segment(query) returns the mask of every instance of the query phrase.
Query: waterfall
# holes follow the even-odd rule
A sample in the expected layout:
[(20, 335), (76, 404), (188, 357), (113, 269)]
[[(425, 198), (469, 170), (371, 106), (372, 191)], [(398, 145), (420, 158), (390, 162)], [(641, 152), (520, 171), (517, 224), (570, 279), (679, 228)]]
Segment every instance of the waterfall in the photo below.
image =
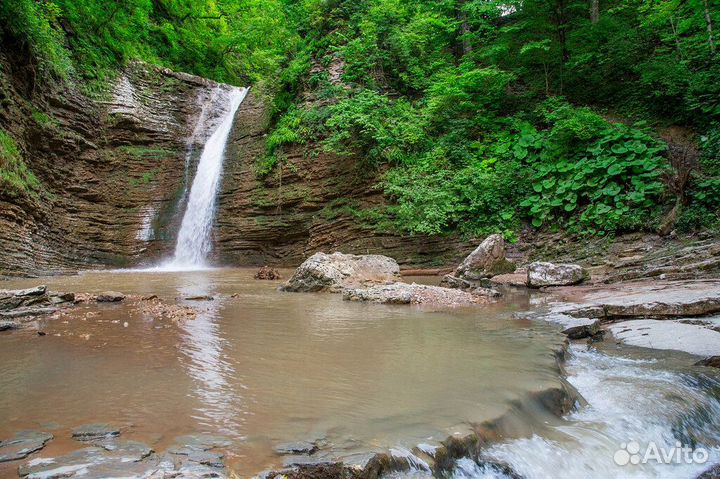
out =
[(219, 188), (226, 145), (233, 125), (235, 113), (247, 94), (247, 88), (234, 88), (228, 92), (228, 109), (217, 128), (208, 139), (204, 146), (190, 191), (186, 209), (178, 235), (174, 256), (172, 260), (164, 265), (162, 269), (179, 270), (187, 270), (206, 268), (206, 259), (211, 249), (211, 233), (215, 214), (217, 193)]

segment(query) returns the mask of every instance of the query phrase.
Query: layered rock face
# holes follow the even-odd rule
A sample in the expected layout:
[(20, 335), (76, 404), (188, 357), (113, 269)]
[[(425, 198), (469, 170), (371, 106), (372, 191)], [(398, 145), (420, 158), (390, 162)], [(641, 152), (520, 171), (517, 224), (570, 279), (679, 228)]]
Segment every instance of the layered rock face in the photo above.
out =
[[(35, 194), (20, 194), (6, 189), (0, 190), (0, 277), (21, 274), (47, 274), (85, 268), (92, 265), (129, 266), (151, 261), (172, 249), (188, 181), (206, 135), (222, 106), (222, 95), (217, 94), (218, 84), (198, 77), (180, 74), (138, 63), (132, 64), (95, 99), (67, 84), (41, 85), (24, 64), (28, 56), (13, 58), (8, 50), (0, 55), (0, 126), (16, 142), (22, 158), (41, 183), (41, 190)], [(213, 104), (214, 95), (216, 108), (202, 109), (203, 105)]]
[(265, 154), (265, 135), (267, 123), (267, 109), (260, 98), (251, 91), (237, 114), (235, 128), (228, 149), (215, 229), (215, 260), (223, 264), (269, 264), (295, 266), (317, 251), (334, 251), (359, 254), (383, 254), (395, 258), (400, 265), (413, 265), (422, 267), (443, 266), (457, 262), (470, 247), (471, 243), (445, 237), (404, 236), (378, 233), (372, 224), (367, 224), (346, 212), (351, 208), (361, 209), (375, 207), (387, 201), (376, 187), (378, 173), (367, 173), (357, 158), (341, 157), (324, 152), (321, 147), (311, 147), (312, 155), (300, 147), (287, 150), (285, 166), (277, 167), (271, 175), (261, 179), (255, 172), (256, 160)]

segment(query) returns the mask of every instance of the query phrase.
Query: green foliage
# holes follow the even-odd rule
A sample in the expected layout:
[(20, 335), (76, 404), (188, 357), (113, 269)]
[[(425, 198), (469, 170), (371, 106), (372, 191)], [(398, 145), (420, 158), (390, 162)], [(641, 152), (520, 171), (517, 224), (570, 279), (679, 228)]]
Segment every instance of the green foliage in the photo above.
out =
[(138, 59), (234, 84), (249, 84), (274, 79), (296, 39), (296, 35), (289, 27), (285, 2), (280, 0), (129, 0), (108, 2), (103, 0), (6, 0), (0, 6), (0, 23), (13, 37), (26, 44), (44, 69), (68, 79), (77, 70), (85, 82), (89, 80), (104, 80), (115, 75), (117, 70), (131, 60)]
[(59, 26), (58, 21), (61, 15), (60, 9), (56, 2), (49, 0), (34, 1), (30, 0), (3, 0), (0, 4), (0, 34), (8, 33), (20, 41), (23, 47), (30, 51), (34, 56), (39, 65), (42, 74), (63, 78), (67, 78), (73, 74), (74, 69), (69, 54), (64, 45), (64, 36)]
[(527, 133), (520, 137), (519, 144), (528, 144), (530, 153), (524, 157), (533, 167), (532, 185), (533, 193), (520, 204), (527, 212), (534, 226), (540, 227), (544, 224), (565, 225), (578, 232), (603, 235), (608, 233), (638, 230), (651, 223), (657, 213), (657, 205), (664, 188), (661, 177), (668, 167), (667, 161), (661, 156), (666, 146), (642, 131), (619, 124), (610, 124), (598, 117), (592, 122), (595, 126), (588, 130), (586, 121), (592, 114), (585, 110), (579, 110), (576, 119), (565, 112), (559, 117), (554, 113), (547, 117), (559, 119), (549, 131), (541, 133)]
[(32, 118), (34, 119), (37, 124), (45, 128), (53, 128), (58, 126), (58, 121), (46, 113), (38, 110), (33, 110), (32, 114)]
[(693, 187), (689, 195), (689, 201), (678, 222), (678, 228), (683, 231), (690, 231), (705, 228), (720, 232), (720, 125), (715, 124), (711, 128), (707, 134), (701, 137), (700, 144), (702, 148), (699, 166), (693, 173), (692, 177)]
[(392, 100), (371, 90), (361, 90), (349, 97), (330, 107), (326, 126), (330, 132), (324, 143), (325, 149), (340, 154), (359, 153), (364, 160), (375, 165), (385, 162), (402, 162), (408, 151), (412, 151), (424, 138), (422, 130), (417, 121), (417, 113), (407, 100)]
[(42, 185), (31, 170), (27, 166), (22, 157), (19, 149), (13, 138), (5, 131), (0, 128), (0, 195), (6, 195), (10, 197), (14, 197), (25, 195), (36, 197), (43, 189)]

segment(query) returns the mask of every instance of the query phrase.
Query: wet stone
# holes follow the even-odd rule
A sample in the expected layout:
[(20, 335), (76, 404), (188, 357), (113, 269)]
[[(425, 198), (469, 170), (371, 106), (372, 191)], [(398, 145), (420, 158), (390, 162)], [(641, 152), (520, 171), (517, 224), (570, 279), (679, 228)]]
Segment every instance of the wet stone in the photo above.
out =
[(590, 324), (586, 325), (573, 326), (561, 332), (566, 335), (567, 335), (569, 339), (576, 340), (597, 336), (600, 332), (599, 325), (599, 321), (596, 321)]
[(205, 295), (196, 295), (194, 296), (189, 296), (184, 298), (185, 300), (190, 301), (210, 301), (214, 300), (213, 296)]
[(47, 286), (43, 285), (40, 285), (35, 287), (21, 290), (14, 291), (14, 296), (19, 297), (35, 296), (39, 296), (45, 294), (47, 290)]
[(0, 331), (5, 331), (10, 330), (17, 329), (20, 327), (20, 323), (13, 321), (4, 320), (0, 320)]
[(50, 433), (34, 431), (22, 431), (17, 433), (11, 438), (6, 440), (0, 441), (0, 462), (4, 462), (22, 459), (34, 452), (41, 450), (54, 436)]
[(720, 368), (720, 356), (711, 356), (699, 361), (695, 363), (695, 365), (700, 366), (705, 366), (709, 367)]
[(114, 438), (108, 438), (93, 442), (93, 445), (100, 447), (111, 453), (108, 457), (112, 457), (119, 458), (123, 462), (139, 462), (148, 457), (154, 452), (152, 448), (143, 443), (137, 441), (121, 440)]
[(98, 302), (119, 302), (125, 299), (125, 295), (123, 293), (108, 291), (97, 295), (96, 300)]
[(89, 424), (87, 425), (81, 426), (73, 430), (72, 437), (77, 440), (84, 441), (89, 441), (98, 439), (114, 437), (120, 435), (120, 431), (119, 428), (105, 424)]
[(297, 441), (295, 442), (291, 442), (280, 444), (275, 448), (275, 451), (280, 454), (312, 454), (318, 450), (318, 447), (315, 443), (307, 441)]
[(23, 307), (9, 311), (0, 313), (0, 317), (7, 318), (20, 318), (32, 316), (47, 315), (57, 312), (57, 308), (47, 307)]
[(218, 435), (199, 434), (195, 435), (188, 435), (177, 437), (175, 441), (176, 446), (205, 451), (219, 447), (228, 447), (232, 445), (232, 441), (226, 437)]
[(298, 454), (300, 455), (295, 455), (285, 456), (283, 459), (283, 467), (304, 466), (308, 466), (312, 467), (335, 464), (339, 462), (334, 458), (324, 454), (314, 455)]

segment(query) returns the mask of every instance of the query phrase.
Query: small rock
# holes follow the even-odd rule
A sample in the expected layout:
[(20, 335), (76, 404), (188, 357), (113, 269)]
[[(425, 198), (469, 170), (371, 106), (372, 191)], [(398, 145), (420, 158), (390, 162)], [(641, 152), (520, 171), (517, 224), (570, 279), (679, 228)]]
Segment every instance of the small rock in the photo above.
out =
[(281, 276), (277, 270), (267, 266), (263, 266), (258, 270), (254, 276), (255, 279), (262, 280), (277, 280), (281, 279)]
[(46, 333), (43, 331), (38, 331), (37, 334), (39, 336), (46, 336)]
[(14, 291), (14, 296), (18, 297), (35, 296), (40, 296), (46, 293), (48, 287), (44, 285), (40, 285), (35, 287), (21, 290)]
[(0, 331), (5, 331), (10, 330), (17, 329), (20, 327), (20, 323), (13, 321), (0, 320)]
[(307, 441), (298, 441), (294, 442), (285, 443), (278, 445), (275, 449), (276, 452), (280, 454), (312, 454), (318, 450), (317, 444)]
[(577, 340), (595, 336), (599, 331), (599, 321), (596, 321), (590, 324), (571, 327), (561, 332), (567, 335), (569, 339), (573, 340)]
[(83, 441), (87, 441), (119, 436), (120, 432), (119, 428), (114, 427), (107, 424), (90, 424), (81, 426), (73, 430), (72, 437), (77, 440)]
[(149, 301), (153, 300), (158, 299), (158, 296), (153, 294), (153, 295), (144, 296), (140, 299), (143, 301)]
[(711, 356), (699, 361), (695, 363), (695, 365), (700, 366), (705, 366), (709, 367), (720, 368), (720, 356)]
[(210, 301), (214, 300), (214, 297), (207, 295), (196, 295), (198, 296), (193, 296), (185, 297), (184, 299), (188, 301)]
[(126, 296), (122, 293), (110, 291), (108, 291), (97, 295), (96, 300), (98, 302), (119, 302), (125, 299)]
[(547, 262), (535, 262), (528, 265), (527, 278), (527, 283), (529, 287), (562, 286), (579, 284), (589, 277), (587, 271), (579, 265), (571, 264), (555, 264)]

